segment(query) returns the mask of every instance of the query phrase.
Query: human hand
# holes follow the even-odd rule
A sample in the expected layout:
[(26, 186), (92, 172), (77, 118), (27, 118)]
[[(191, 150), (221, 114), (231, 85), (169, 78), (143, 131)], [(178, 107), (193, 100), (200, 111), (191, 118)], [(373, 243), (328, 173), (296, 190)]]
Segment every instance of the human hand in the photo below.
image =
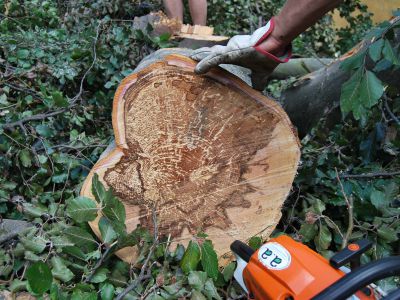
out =
[[(275, 28), (274, 19), (271, 19), (266, 25), (258, 29), (251, 35), (238, 35), (231, 38), (226, 46), (222, 46), (218, 45), (210, 48), (206, 47), (195, 50), (191, 58), (199, 61), (195, 69), (195, 73), (202, 74), (208, 72), (211, 68), (221, 64), (233, 64), (245, 67), (252, 70), (251, 76), (253, 87), (258, 90), (263, 90), (268, 82), (268, 78), (277, 65), (288, 61), (291, 56), (291, 48), (290, 44), (286, 46), (281, 50), (277, 47), (271, 46), (275, 41), (271, 34)], [(266, 50), (274, 50), (278, 53), (283, 55), (277, 56)], [(266, 45), (268, 41), (270, 45)]]

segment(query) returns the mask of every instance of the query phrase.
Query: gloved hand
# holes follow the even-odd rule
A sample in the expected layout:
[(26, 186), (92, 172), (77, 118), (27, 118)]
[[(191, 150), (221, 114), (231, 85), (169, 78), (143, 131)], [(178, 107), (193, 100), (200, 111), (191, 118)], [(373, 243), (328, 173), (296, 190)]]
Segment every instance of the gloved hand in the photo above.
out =
[(242, 66), (252, 70), (251, 76), (253, 87), (258, 90), (263, 90), (268, 82), (268, 78), (277, 65), (288, 61), (291, 56), (291, 44), (286, 49), (284, 55), (278, 57), (264, 50), (259, 46), (272, 32), (274, 28), (274, 21), (273, 17), (266, 25), (258, 29), (251, 35), (238, 35), (231, 38), (226, 46), (221, 46), (205, 47), (195, 50), (191, 58), (199, 61), (195, 69), (196, 73), (201, 74), (205, 73), (214, 67), (220, 64), (233, 64)]

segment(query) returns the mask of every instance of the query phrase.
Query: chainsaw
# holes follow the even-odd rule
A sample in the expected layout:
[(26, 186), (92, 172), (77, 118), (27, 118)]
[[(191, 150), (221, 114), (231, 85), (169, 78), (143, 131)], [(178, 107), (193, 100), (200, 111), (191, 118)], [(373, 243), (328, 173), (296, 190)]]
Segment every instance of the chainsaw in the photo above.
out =
[[(308, 247), (294, 240), (288, 236), (282, 235), (267, 242), (258, 249), (254, 250), (246, 244), (240, 241), (234, 241), (230, 246), (237, 259), (237, 266), (233, 276), (247, 294), (248, 299), (277, 300), (303, 300), (307, 299), (318, 300), (338, 300), (342, 299), (363, 300), (383, 299), (388, 300), (400, 299), (400, 288), (388, 294), (373, 283), (378, 280), (393, 276), (400, 275), (400, 257), (388, 257), (362, 265), (360, 263), (360, 256), (373, 245), (366, 238), (350, 244), (346, 248), (332, 256), (329, 261)], [(350, 264), (350, 268), (345, 266)]]

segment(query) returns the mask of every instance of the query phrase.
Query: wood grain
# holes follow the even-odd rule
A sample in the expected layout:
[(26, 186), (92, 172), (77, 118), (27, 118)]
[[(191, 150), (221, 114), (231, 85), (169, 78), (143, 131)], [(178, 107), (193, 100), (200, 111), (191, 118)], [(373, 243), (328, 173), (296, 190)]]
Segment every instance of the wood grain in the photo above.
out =
[[(214, 69), (205, 76), (194, 75), (195, 62), (183, 56), (170, 55), (123, 80), (115, 95), (112, 116), (116, 147), (95, 165), (84, 183), (81, 194), (91, 198), (91, 180), (94, 173), (98, 174), (101, 181), (108, 187), (112, 187), (126, 207), (128, 231), (140, 224), (152, 230), (152, 208), (156, 208), (160, 234), (171, 235), (176, 242), (186, 244), (197, 232), (205, 232), (212, 240), (219, 255), (229, 252), (230, 243), (236, 239), (245, 240), (258, 233), (267, 238), (279, 220), (281, 207), (289, 191), (296, 172), (300, 153), (297, 136), (286, 114), (277, 103), (249, 87), (245, 83), (222, 69)], [(126, 249), (118, 254), (128, 262), (136, 257), (135, 249)], [(97, 220), (89, 224), (99, 236)]]

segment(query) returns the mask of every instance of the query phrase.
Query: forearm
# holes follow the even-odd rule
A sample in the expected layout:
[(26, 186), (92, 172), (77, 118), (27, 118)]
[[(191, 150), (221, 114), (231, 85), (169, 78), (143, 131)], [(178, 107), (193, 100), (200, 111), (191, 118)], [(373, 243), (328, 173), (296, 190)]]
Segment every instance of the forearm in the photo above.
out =
[(301, 33), (314, 24), (325, 14), (340, 4), (341, 0), (287, 0), (285, 4), (277, 16), (274, 17), (275, 23), (275, 27), (269, 38), (260, 45), (268, 52), (278, 52), (283, 51), (288, 44)]

